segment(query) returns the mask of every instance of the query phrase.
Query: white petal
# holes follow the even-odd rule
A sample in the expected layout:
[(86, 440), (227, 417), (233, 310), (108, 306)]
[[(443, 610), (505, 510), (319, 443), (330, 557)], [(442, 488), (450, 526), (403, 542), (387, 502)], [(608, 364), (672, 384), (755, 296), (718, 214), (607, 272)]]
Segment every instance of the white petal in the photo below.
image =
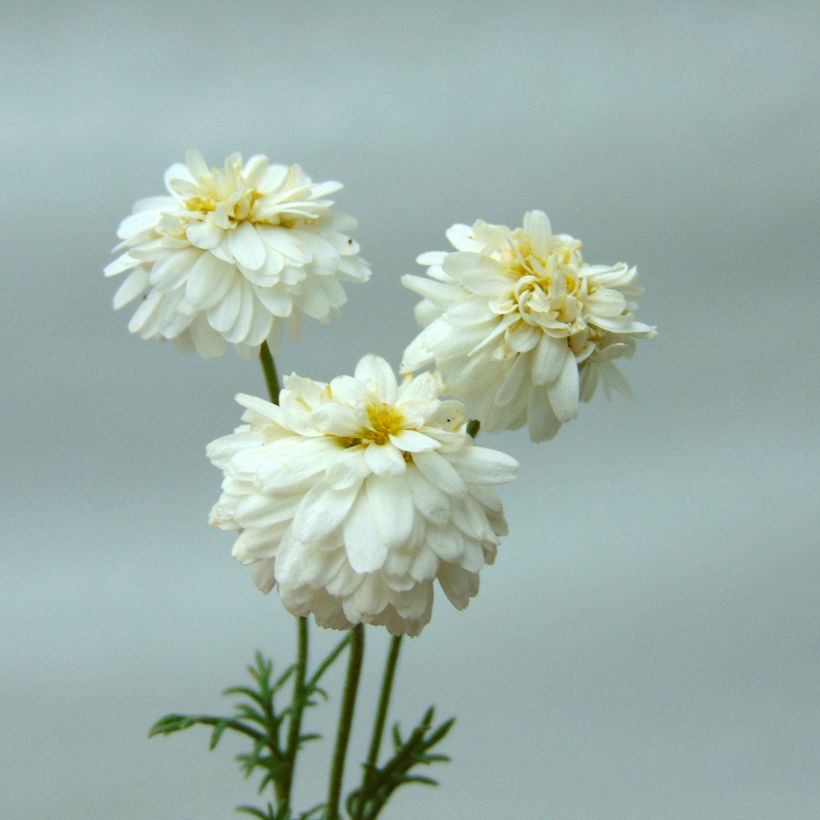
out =
[(541, 442), (554, 438), (560, 429), (561, 423), (556, 416), (550, 405), (545, 387), (531, 390), (528, 402), (527, 421), (531, 439), (535, 442)]
[(232, 231), (228, 232), (228, 248), (238, 264), (252, 270), (258, 270), (265, 262), (267, 253), (265, 245), (250, 222), (243, 222)]
[(210, 172), (208, 166), (201, 153), (195, 149), (187, 149), (185, 156), (185, 163), (190, 173), (194, 179), (199, 179), (210, 176)]
[(191, 244), (201, 249), (208, 250), (215, 248), (220, 244), (224, 232), (211, 221), (193, 223), (187, 228), (186, 235)]
[(232, 327), (237, 319), (241, 305), (242, 291), (241, 275), (237, 272), (231, 275), (231, 284), (225, 295), (208, 313), (208, 320), (211, 327), (223, 334)]
[(338, 490), (342, 490), (360, 483), (371, 471), (365, 460), (365, 453), (364, 448), (359, 446), (341, 450), (334, 459), (327, 470), (325, 480), (329, 487)]
[(389, 549), (401, 547), (409, 538), (413, 525), (414, 509), (411, 495), (404, 476), (388, 477), (372, 475), (365, 483), (367, 490), (367, 500), (371, 518), (382, 541)]
[(262, 490), (266, 492), (274, 492), (298, 486), (326, 468), (339, 446), (331, 439), (323, 437), (321, 438), (304, 440), (287, 452), (271, 456), (259, 469), (259, 476)]
[(500, 263), (490, 257), (476, 253), (463, 252), (450, 254), (446, 257), (443, 263), (443, 269), (451, 276), (459, 281), (465, 288), (473, 293), (488, 296), (497, 296), (512, 289), (515, 281), (505, 274)]
[(175, 289), (186, 277), (190, 272), (200, 255), (200, 251), (188, 248), (184, 250), (174, 250), (159, 258), (151, 269), (150, 274), (151, 283), (160, 290), (167, 291)]
[(453, 466), (435, 451), (425, 453), (418, 453), (413, 456), (413, 461), (424, 476), (435, 486), (447, 494), (463, 498), (468, 492), (464, 481)]
[(253, 315), (256, 302), (251, 285), (242, 277), (237, 277), (240, 284), (240, 306), (236, 320), (233, 326), (225, 334), (226, 340), (234, 344), (240, 344), (244, 342), (251, 327), (253, 320)]
[(554, 338), (543, 334), (532, 360), (531, 376), (532, 382), (536, 385), (550, 384), (556, 380), (561, 372), (565, 359), (569, 353), (568, 345), (565, 339)]
[(260, 304), (254, 304), (253, 320), (245, 339), (245, 343), (252, 346), (260, 345), (270, 334), (274, 317)]
[(307, 255), (304, 246), (293, 237), (287, 229), (276, 227), (259, 227), (257, 230), (259, 235), (268, 246), (290, 260), (292, 264), (300, 265), (305, 263), (307, 259)]
[(138, 333), (144, 338), (148, 338), (151, 334), (147, 327), (159, 309), (163, 296), (159, 291), (151, 290), (130, 319), (128, 327), (131, 333)]
[(255, 292), (258, 299), (272, 315), (284, 318), (290, 316), (293, 310), (293, 302), (292, 298), (288, 293), (281, 291), (276, 287), (261, 287), (255, 286)]
[(366, 402), (368, 398), (368, 394), (366, 388), (359, 382), (351, 376), (344, 375), (335, 378), (330, 382), (330, 386), (334, 399), (341, 401), (353, 406)]
[(418, 582), (421, 582), (435, 578), (439, 563), (438, 557), (434, 551), (427, 547), (422, 547), (416, 554), (411, 564), (409, 571), (412, 578)]
[(475, 446), (467, 446), (462, 450), (447, 455), (446, 457), (467, 483), (482, 485), (494, 485), (511, 481), (516, 477), (519, 465), (515, 459), (504, 453), (496, 450)]
[(403, 430), (398, 434), (389, 436), (390, 440), (394, 446), (406, 452), (424, 452), (441, 448), (441, 443), (430, 437), (417, 431), (411, 430)]
[(411, 464), (406, 473), (406, 480), (416, 509), (429, 521), (436, 524), (445, 524), (449, 521), (450, 511), (450, 503), (446, 495), (427, 480), (415, 466)]
[(431, 251), (423, 253), (416, 257), (416, 262), (421, 265), (426, 266), (434, 265), (438, 266), (442, 264), (444, 258), (448, 253), (444, 251)]
[(356, 367), (354, 375), (357, 380), (371, 386), (381, 400), (389, 404), (394, 404), (397, 397), (397, 385), (395, 373), (388, 363), (382, 358), (371, 354), (367, 354), (361, 358)]
[(381, 445), (372, 443), (367, 446), (364, 456), (366, 463), (373, 473), (384, 476), (396, 476), (402, 474), (406, 468), (406, 463), (401, 453), (390, 443)]
[(400, 385), (398, 393), (398, 401), (400, 404), (423, 400), (437, 399), (442, 389), (440, 375), (429, 372), (427, 372), (411, 378), (405, 378)]
[(147, 274), (143, 269), (139, 268), (129, 275), (119, 287), (113, 299), (113, 306), (115, 310), (119, 309), (127, 304), (140, 295), (149, 285), (149, 279)]
[(458, 529), (448, 524), (443, 526), (429, 525), (426, 529), (426, 541), (428, 545), (443, 561), (455, 561), (460, 560), (464, 553), (464, 537)]
[(131, 215), (123, 220), (118, 228), (117, 235), (120, 239), (129, 239), (136, 235), (152, 228), (156, 225), (160, 218), (159, 214), (155, 211), (142, 211)]
[(304, 496), (293, 522), (294, 535), (301, 541), (307, 543), (319, 541), (333, 531), (344, 519), (355, 500), (359, 488), (355, 487), (337, 491), (323, 483), (315, 486)]
[(305, 288), (296, 296), (296, 301), (301, 311), (312, 318), (316, 319), (321, 322), (325, 321), (329, 318), (331, 311), (331, 305), (321, 288), (316, 287), (308, 281)]
[(190, 327), (191, 340), (199, 354), (206, 358), (210, 358), (222, 355), (228, 346), (222, 335), (213, 329), (208, 323), (204, 316), (198, 319), (193, 321)]
[(224, 297), (235, 280), (236, 275), (233, 267), (219, 260), (209, 252), (199, 252), (188, 274), (185, 292), (185, 300), (191, 307), (200, 310), (212, 306)]
[(578, 368), (574, 355), (568, 354), (565, 358), (562, 369), (558, 378), (548, 389), (548, 397), (550, 405), (559, 421), (566, 422), (578, 416), (579, 402), (579, 379)]
[(533, 251), (536, 256), (543, 258), (547, 256), (548, 252), (548, 239), (552, 234), (552, 230), (550, 222), (546, 214), (542, 211), (538, 210), (534, 210), (526, 213), (523, 220), (523, 228), (529, 235)]
[(603, 382), (605, 391), (608, 397), (611, 390), (617, 392), (630, 401), (637, 402), (637, 398), (627, 378), (623, 374), (614, 362), (604, 361), (599, 364), (600, 376)]
[(255, 584), (264, 594), (268, 594), (273, 588), (275, 584), (274, 567), (274, 558), (269, 558), (261, 561), (254, 566), (252, 577)]
[(440, 565), (437, 577), (440, 584), (447, 597), (455, 608), (460, 610), (465, 608), (469, 603), (469, 599), (477, 594), (479, 589), (479, 576), (464, 569), (456, 564), (450, 563), (444, 563)]
[(107, 265), (104, 269), (104, 276), (109, 277), (118, 275), (136, 266), (141, 264), (141, 260), (135, 258), (125, 253)]
[(268, 558), (274, 556), (278, 550), (281, 533), (277, 533), (276, 529), (266, 528), (262, 530), (248, 529), (243, 531), (234, 543), (231, 552), (232, 557), (244, 564), (249, 564), (264, 558)]
[(360, 493), (357, 498), (349, 515), (345, 520), (343, 534), (347, 557), (353, 570), (358, 573), (374, 572), (383, 565), (388, 549), (381, 539), (371, 518), (370, 512), (365, 493)]
[(446, 231), (447, 238), (455, 248), (461, 251), (479, 251), (483, 248), (485, 243), (477, 238), (472, 227), (464, 224), (455, 224)]
[(441, 282), (424, 277), (408, 274), (401, 277), (402, 285), (410, 290), (442, 307), (464, 296), (464, 291), (460, 285)]
[(539, 328), (521, 321), (518, 325), (508, 331), (505, 338), (507, 343), (513, 351), (524, 353), (529, 351), (536, 347), (540, 340), (543, 334)]
[(308, 416), (307, 423), (328, 434), (341, 437), (356, 437), (361, 433), (362, 427), (361, 423), (354, 412), (349, 406), (337, 403), (329, 403), (321, 406), (315, 410)]
[(509, 369), (505, 378), (495, 394), (495, 405), (502, 406), (510, 404), (522, 388), (527, 371), (527, 356), (523, 354), (518, 354), (515, 361)]

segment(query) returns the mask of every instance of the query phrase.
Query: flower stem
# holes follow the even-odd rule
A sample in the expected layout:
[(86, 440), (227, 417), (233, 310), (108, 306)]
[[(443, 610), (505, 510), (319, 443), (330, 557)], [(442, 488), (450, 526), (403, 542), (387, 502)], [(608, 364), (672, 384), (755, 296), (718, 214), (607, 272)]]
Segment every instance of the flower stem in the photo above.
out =
[(289, 765), (283, 781), (282, 798), (280, 803), (285, 809), (290, 809), (290, 798), (301, 734), (301, 725), (305, 704), (305, 683), (308, 655), (308, 621), (306, 617), (299, 617), (297, 629), (297, 658), (287, 744), (287, 756)]
[(365, 775), (365, 781), (369, 780), (372, 769), (377, 763), (391, 696), (393, 683), (403, 636), (399, 635), (392, 638), (386, 663), (379, 703), (370, 746), (368, 754)]
[[(305, 704), (305, 682), (308, 659), (308, 622), (306, 617), (299, 617), (297, 623), (297, 658), (291, 707), (286, 755), (289, 764), (282, 779), (274, 779), (274, 788), (279, 808), (289, 812), (291, 793), (299, 747), (302, 717)], [(267, 341), (263, 341), (260, 347), (259, 356), (270, 399), (274, 404), (279, 402), (280, 386), (276, 366)]]
[(340, 820), (339, 805), (346, 756), (357, 694), (364, 651), (364, 626), (360, 624), (352, 628), (349, 660), (334, 752), (326, 811), (326, 820)]
[(267, 341), (264, 341), (260, 347), (259, 356), (271, 401), (274, 403), (278, 403), (280, 388), (276, 367), (270, 350)]

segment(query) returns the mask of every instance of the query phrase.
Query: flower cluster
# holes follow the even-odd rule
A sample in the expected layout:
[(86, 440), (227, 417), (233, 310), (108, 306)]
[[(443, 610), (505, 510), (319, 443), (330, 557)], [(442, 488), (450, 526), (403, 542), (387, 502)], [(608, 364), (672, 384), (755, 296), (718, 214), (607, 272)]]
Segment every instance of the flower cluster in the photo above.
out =
[(455, 607), (464, 608), (479, 589), (479, 571), (494, 560), (499, 538), (507, 530), (501, 505), (491, 486), (513, 479), (518, 463), (501, 452), (476, 446), (464, 429), (465, 411), (461, 402), (440, 399), (442, 387), (438, 374), (426, 373), (398, 382), (385, 360), (369, 354), (360, 360), (353, 376), (339, 376), (327, 384), (292, 375), (286, 378), (278, 405), (243, 394), (237, 399), (246, 409), (242, 427), (208, 445), (208, 457), (225, 474), (221, 497), (212, 512), (212, 523), (224, 529), (240, 531), (232, 553), (244, 563), (256, 563), (254, 579), (263, 592), (276, 586), (287, 609), (298, 616), (312, 613), (321, 626), (342, 629), (362, 622), (383, 625), (393, 634), (417, 634), (431, 618), (435, 580)]
[(416, 308), (416, 317), (423, 330), (406, 349), (401, 371), (412, 372), (433, 364), (441, 371), (447, 391), (470, 403), (473, 412), (487, 432), (518, 428), (527, 422), (532, 440), (541, 441), (554, 437), (562, 424), (578, 416), (579, 399), (590, 400), (600, 380), (606, 392), (614, 390), (630, 396), (632, 390), (613, 360), (633, 354), (636, 338), (652, 338), (656, 329), (634, 320), (635, 298), (640, 295), (636, 269), (619, 263), (611, 266), (589, 265), (581, 257), (581, 243), (569, 235), (553, 234), (549, 220), (541, 210), (525, 213), (522, 228), (512, 229), (479, 221), (472, 226), (454, 225), (446, 234), (456, 251), (423, 253), (417, 261), (428, 268), (428, 278), (411, 275), (403, 277), (403, 284), (423, 298)]
[(299, 166), (270, 165), (266, 156), (254, 155), (244, 164), (239, 154), (229, 155), (223, 168), (209, 168), (198, 151), (188, 151), (185, 164), (173, 164), (164, 175), (168, 195), (139, 200), (119, 228), (117, 251), (125, 251), (105, 269), (108, 276), (129, 273), (113, 299), (117, 309), (139, 298), (143, 299), (130, 321), (129, 330), (145, 339), (173, 339), (183, 349), (195, 348), (204, 357), (220, 356), (232, 344), (242, 353), (251, 352), (264, 341), (274, 342), (284, 322), (296, 336), (302, 314), (325, 323), (347, 300), (341, 282), (365, 282), (371, 275), (368, 267), (358, 256), (358, 245), (344, 232), (355, 227), (355, 220), (333, 211), (328, 196), (343, 187), (337, 182), (313, 183)]
[[(353, 377), (341, 376), (326, 384), (290, 375), (277, 404), (242, 394), (243, 426), (208, 445), (208, 458), (225, 473), (221, 497), (211, 513), (215, 526), (239, 532), (232, 552), (242, 562), (255, 564), (254, 581), (266, 593), (276, 586), (287, 609), (298, 616), (313, 613), (319, 625), (342, 629), (361, 622), (384, 625), (392, 634), (418, 634), (431, 617), (435, 581), (458, 609), (478, 592), (480, 569), (493, 562), (506, 523), (492, 486), (512, 480), (518, 465), (509, 455), (473, 445), (463, 401), (488, 433), (527, 425), (533, 441), (551, 439), (601, 387), (631, 397), (631, 389), (615, 360), (633, 355), (637, 339), (654, 337), (655, 329), (636, 320), (638, 279), (635, 267), (590, 265), (581, 256), (581, 242), (566, 234), (554, 234), (546, 214), (535, 209), (514, 229), (481, 221), (447, 230), (454, 251), (425, 253), (418, 257), (428, 276), (404, 275), (403, 284), (423, 298), (414, 311), (422, 330), (404, 351), (401, 385), (386, 361), (370, 354), (361, 359)], [(128, 274), (113, 300), (116, 309), (142, 297), (128, 328), (145, 339), (169, 339), (206, 357), (221, 355), (231, 344), (243, 355), (275, 341), (283, 324), (296, 336), (302, 314), (324, 323), (346, 302), (342, 281), (365, 282), (371, 273), (347, 233), (356, 221), (333, 210), (329, 196), (343, 187), (337, 182), (313, 183), (298, 166), (271, 165), (265, 156), (230, 155), (222, 168), (209, 168), (198, 151), (188, 151), (185, 164), (173, 164), (164, 177), (168, 195), (140, 200), (118, 229), (121, 255), (106, 268), (106, 276)]]

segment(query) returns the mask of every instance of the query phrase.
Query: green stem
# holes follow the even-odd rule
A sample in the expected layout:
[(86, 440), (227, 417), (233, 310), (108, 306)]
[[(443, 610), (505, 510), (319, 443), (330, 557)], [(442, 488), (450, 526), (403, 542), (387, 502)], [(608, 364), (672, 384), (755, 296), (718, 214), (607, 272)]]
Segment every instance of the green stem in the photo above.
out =
[(326, 811), (326, 820), (340, 820), (339, 805), (346, 755), (353, 717), (364, 651), (364, 626), (360, 624), (352, 628), (349, 660), (334, 752)]
[(370, 746), (367, 759), (367, 765), (365, 773), (365, 780), (369, 780), (372, 769), (377, 763), (391, 696), (393, 683), (403, 636), (399, 635), (392, 638), (390, 648), (386, 662), (380, 698)]
[(295, 769), (301, 731), (302, 716), (305, 708), (305, 683), (308, 655), (308, 621), (306, 617), (298, 617), (297, 646), (297, 659), (287, 745), (287, 757), (290, 762), (283, 782), (281, 806), (287, 810), (290, 806), (290, 798)]
[(278, 403), (280, 388), (276, 367), (270, 350), (267, 341), (264, 341), (260, 347), (259, 356), (266, 382), (270, 399), (274, 404)]
[[(288, 766), (282, 778), (274, 778), (273, 785), (278, 807), (286, 813), (290, 808), (290, 799), (298, 752), (304, 703), (305, 682), (308, 658), (308, 618), (300, 617), (297, 623), (297, 659), (289, 724), (287, 751)], [(267, 341), (263, 341), (260, 347), (259, 356), (271, 402), (278, 403), (280, 391), (280, 386), (275, 363)]]

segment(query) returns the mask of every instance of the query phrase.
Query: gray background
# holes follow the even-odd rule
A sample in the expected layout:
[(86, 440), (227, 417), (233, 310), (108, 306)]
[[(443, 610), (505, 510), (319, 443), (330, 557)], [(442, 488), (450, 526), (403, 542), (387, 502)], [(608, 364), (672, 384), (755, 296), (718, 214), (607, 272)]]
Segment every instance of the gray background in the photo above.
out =
[[(146, 728), (167, 710), (214, 710), (257, 646), (289, 660), (293, 628), (275, 596), (263, 598), (230, 554), (230, 538), (206, 525), (220, 477), (204, 458), (204, 444), (239, 422), (234, 392), (264, 390), (258, 367), (230, 355), (210, 363), (128, 336), (126, 314), (109, 310), (115, 285), (101, 278), (117, 224), (136, 198), (160, 192), (162, 171), (195, 145), (216, 165), (232, 149), (302, 163), (315, 178), (345, 181), (338, 205), (361, 218), (360, 241), (375, 270), (371, 285), (349, 289), (350, 305), (331, 326), (307, 326), (300, 344), (284, 346), (279, 365), (322, 379), (348, 371), (367, 349), (384, 353), (395, 365), (413, 332), (412, 295), (398, 285), (420, 251), (442, 248), (447, 225), (479, 218), (516, 225), (527, 208), (545, 208), (556, 228), (583, 238), (587, 260), (636, 262), (648, 289), (640, 315), (662, 331), (626, 367), (642, 402), (596, 401), (552, 443), (535, 447), (520, 433), (485, 440), (522, 461), (519, 482), (503, 491), (511, 526), (497, 565), (484, 573), (482, 593), (463, 614), (440, 604), (426, 633), (405, 646), (394, 711), (407, 725), (431, 702), (460, 720), (446, 746), (454, 758), (439, 790), (407, 789), (386, 811), (386, 818), (814, 818), (820, 816), (820, 728), (817, 311), (820, 12), (816, 3), (268, 3), (4, 4), (0, 29), (3, 295), (0, 305), (3, 470), (0, 599), (0, 814), (4, 818), (216, 819), (253, 796), (230, 760), (231, 744), (209, 755), (204, 732), (147, 742)], [(317, 748), (302, 760), (298, 789), (303, 806), (324, 794), (328, 752)], [(368, 726), (385, 640), (372, 634), (359, 716)], [(311, 727), (330, 729), (336, 705), (310, 717)], [(354, 766), (367, 739), (360, 726), (351, 752)]]

